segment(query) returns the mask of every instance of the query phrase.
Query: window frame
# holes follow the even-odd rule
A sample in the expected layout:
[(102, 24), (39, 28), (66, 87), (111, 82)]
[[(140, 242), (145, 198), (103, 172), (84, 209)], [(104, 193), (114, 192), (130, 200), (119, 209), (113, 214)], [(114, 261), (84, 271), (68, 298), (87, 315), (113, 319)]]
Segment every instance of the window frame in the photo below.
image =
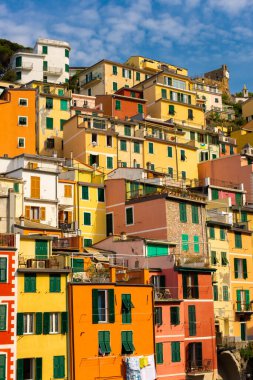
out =
[[(126, 207), (125, 210), (125, 221), (127, 226), (134, 225), (134, 207), (130, 206), (131, 207)], [(131, 213), (131, 223), (128, 222), (128, 210), (132, 210)]]
[(49, 334), (59, 334), (61, 333), (60, 318), (60, 313), (58, 312), (50, 312), (49, 319)]
[[(1, 303), (0, 306), (0, 310), (5, 310), (1, 312), (0, 311), (0, 316), (2, 315), (3, 317), (1, 321), (0, 319), (0, 332), (5, 331), (9, 330), (8, 329), (8, 303)], [(2, 326), (4, 327), (1, 327)]]
[[(5, 264), (0, 264), (0, 284), (5, 283), (9, 282), (8, 281), (8, 256), (1, 255), (0, 258), (0, 262), (5, 262)], [(2, 275), (4, 272), (5, 276)], [(4, 278), (3, 280), (1, 279)]]
[[(28, 116), (20, 116), (19, 114), (18, 119), (18, 126), (25, 127), (29, 126), (28, 125)], [(21, 119), (24, 119), (25, 120), (25, 124), (21, 123), (20, 122)]]
[(35, 313), (23, 313), (23, 335), (30, 335), (35, 334)]
[[(28, 98), (19, 98), (18, 105), (22, 107), (28, 107)], [(21, 101), (24, 101), (25, 99), (26, 104), (21, 104)]]

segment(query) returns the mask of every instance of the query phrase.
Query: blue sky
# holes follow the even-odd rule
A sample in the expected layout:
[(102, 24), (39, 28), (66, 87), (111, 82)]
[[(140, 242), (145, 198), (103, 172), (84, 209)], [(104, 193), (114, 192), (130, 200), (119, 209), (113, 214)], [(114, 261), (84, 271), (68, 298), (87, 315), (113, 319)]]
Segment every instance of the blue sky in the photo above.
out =
[(132, 55), (141, 55), (188, 68), (190, 75), (200, 74), (220, 67), (223, 63), (227, 63), (230, 73), (230, 86), (232, 92), (240, 91), (245, 82), (250, 91), (253, 91), (253, 71), (252, 67), (253, 55), (253, 0), (97, 0), (24, 0), (20, 2), (16, 0), (0, 0), (0, 37), (32, 47), (38, 37), (44, 37), (68, 41), (71, 45), (71, 66), (83, 66), (90, 65), (104, 58), (122, 62)]

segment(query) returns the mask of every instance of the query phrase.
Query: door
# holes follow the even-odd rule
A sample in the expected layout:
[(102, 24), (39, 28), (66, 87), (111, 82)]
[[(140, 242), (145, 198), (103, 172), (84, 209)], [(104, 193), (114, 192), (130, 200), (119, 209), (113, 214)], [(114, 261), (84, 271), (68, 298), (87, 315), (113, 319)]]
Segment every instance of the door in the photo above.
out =
[(241, 341), (245, 341), (246, 339), (246, 322), (242, 322), (240, 323), (241, 337)]
[(107, 214), (106, 215), (106, 235), (109, 236), (111, 234), (113, 234), (113, 214), (111, 213)]

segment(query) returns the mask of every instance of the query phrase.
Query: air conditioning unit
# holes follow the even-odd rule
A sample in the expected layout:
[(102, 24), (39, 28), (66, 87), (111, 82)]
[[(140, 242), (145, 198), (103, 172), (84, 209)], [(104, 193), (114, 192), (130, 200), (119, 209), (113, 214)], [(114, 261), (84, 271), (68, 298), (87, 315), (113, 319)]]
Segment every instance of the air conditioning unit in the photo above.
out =
[(36, 268), (40, 269), (44, 269), (45, 267), (45, 261), (39, 260), (37, 261), (36, 262)]

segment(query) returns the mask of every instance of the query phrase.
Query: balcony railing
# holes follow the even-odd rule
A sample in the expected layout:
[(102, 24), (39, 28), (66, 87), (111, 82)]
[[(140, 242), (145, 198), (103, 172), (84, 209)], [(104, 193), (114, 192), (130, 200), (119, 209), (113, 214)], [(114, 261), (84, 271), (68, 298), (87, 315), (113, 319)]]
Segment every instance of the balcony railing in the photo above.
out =
[(188, 360), (186, 364), (187, 365), (186, 370), (187, 373), (195, 376), (199, 374), (200, 375), (203, 373), (208, 372), (212, 372), (213, 370), (213, 364), (212, 359), (197, 360), (197, 359), (195, 360)]
[(233, 221), (233, 214), (229, 212), (230, 213), (225, 212), (223, 213), (212, 210), (207, 210), (207, 216), (206, 220), (209, 221), (217, 222), (227, 224), (232, 225)]
[(236, 222), (234, 223), (233, 224), (233, 228), (245, 230), (249, 230), (249, 223), (247, 222)]
[(90, 76), (87, 80), (86, 78), (82, 81), (81, 81), (80, 85), (83, 87), (91, 83), (91, 82), (98, 81), (102, 80), (102, 74), (98, 73), (99, 74), (93, 75), (91, 78)]
[(241, 313), (253, 313), (253, 309), (252, 304), (251, 302), (241, 301), (236, 301), (234, 307), (235, 305), (235, 311)]
[(179, 255), (174, 255), (174, 260), (176, 268), (177, 267), (186, 267), (195, 268), (208, 267), (208, 269), (211, 265), (210, 262), (210, 258), (206, 256), (196, 254), (192, 255), (186, 255), (183, 254)]
[(219, 135), (219, 140), (220, 142), (224, 142), (236, 145), (236, 139), (229, 137), (221, 135)]
[(63, 70), (62, 68), (56, 67), (48, 67), (47, 70), (44, 71), (50, 74), (50, 75), (54, 75), (58, 76), (62, 74)]
[(22, 70), (26, 70), (29, 71), (33, 69), (33, 63), (22, 63), (22, 66), (20, 68), (16, 67), (17, 70), (21, 68)]
[(59, 222), (59, 229), (60, 229), (65, 232), (70, 231), (75, 231), (76, 227), (76, 223), (74, 222), (69, 223)]
[(69, 237), (63, 238), (57, 239), (59, 238), (54, 239), (52, 244), (52, 248), (56, 250), (59, 249), (59, 250), (64, 249), (71, 250), (71, 249), (75, 250), (79, 250), (80, 246), (80, 238), (79, 236), (75, 236), (73, 237)]
[(65, 257), (63, 256), (53, 256), (47, 259), (43, 258), (39, 259), (35, 257), (19, 256), (18, 263), (18, 267), (21, 269), (67, 269), (67, 267), (65, 264)]
[(1, 233), (0, 236), (0, 247), (15, 247), (15, 235), (13, 234), (5, 234)]
[(154, 287), (154, 298), (156, 302), (167, 301), (178, 299), (178, 288), (174, 287), (173, 288), (171, 287)]

